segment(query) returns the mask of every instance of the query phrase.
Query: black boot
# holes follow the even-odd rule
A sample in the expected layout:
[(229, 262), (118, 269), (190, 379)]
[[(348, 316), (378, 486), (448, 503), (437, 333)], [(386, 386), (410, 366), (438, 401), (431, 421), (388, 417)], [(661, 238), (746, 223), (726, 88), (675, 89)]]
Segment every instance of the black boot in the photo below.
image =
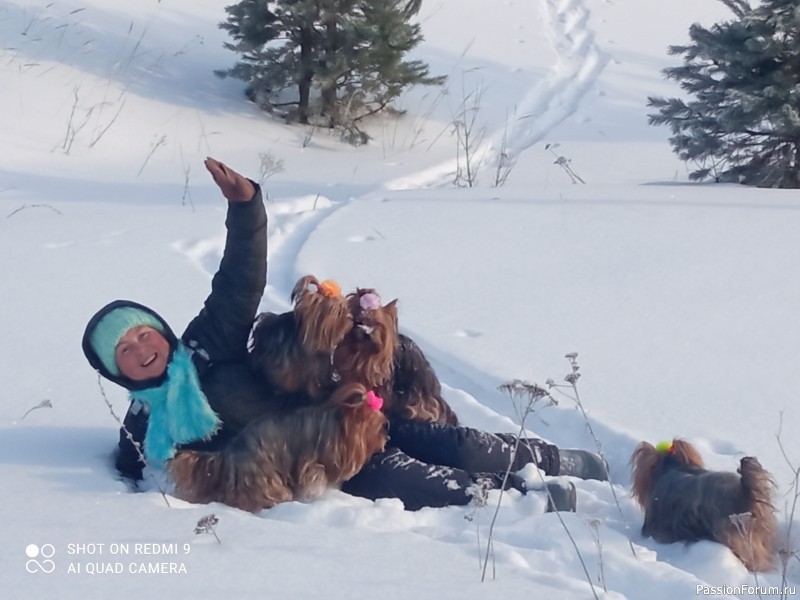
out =
[(569, 449), (559, 449), (559, 471), (558, 475), (605, 481), (609, 480), (607, 467), (603, 459), (600, 455), (585, 450)]
[(564, 480), (553, 480), (546, 483), (546, 490), (548, 497), (546, 512), (576, 512), (577, 497), (576, 496), (576, 489), (574, 483)]

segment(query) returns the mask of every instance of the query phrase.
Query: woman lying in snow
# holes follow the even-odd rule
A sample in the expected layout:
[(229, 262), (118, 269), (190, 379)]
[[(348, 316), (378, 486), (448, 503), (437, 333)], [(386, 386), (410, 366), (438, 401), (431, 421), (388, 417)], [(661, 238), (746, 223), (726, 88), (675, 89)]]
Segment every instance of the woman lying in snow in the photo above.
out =
[[(248, 339), (266, 282), (267, 252), (267, 218), (259, 186), (211, 157), (204, 164), (228, 202), (225, 251), (204, 306), (179, 339), (165, 321), (152, 309), (132, 301), (117, 300), (103, 307), (90, 319), (83, 336), (83, 350), (89, 362), (103, 377), (127, 389), (132, 400), (121, 431), (116, 466), (123, 476), (140, 480), (145, 461), (152, 466), (167, 465), (181, 452), (234, 453), (237, 461), (256, 460), (240, 449), (242, 437), (270, 420), (275, 424), (297, 409), (284, 406), (273, 391), (248, 366)], [(525, 482), (513, 472), (532, 462), (549, 475), (566, 475), (597, 479), (608, 478), (600, 456), (581, 450), (563, 450), (537, 439), (526, 440), (513, 455), (514, 436), (490, 434), (463, 427), (407, 421), (389, 422), (387, 447), (369, 457), (357, 472), (343, 481), (326, 481), (326, 485), (366, 498), (398, 497), (410, 511), (427, 506), (463, 505), (469, 503), (478, 489), (514, 488), (526, 494)], [(552, 487), (555, 510), (574, 510), (574, 485)], [(319, 412), (306, 405), (304, 418), (321, 419)], [(225, 482), (209, 500), (226, 498)], [(512, 472), (508, 478), (503, 478), (510, 463)]]

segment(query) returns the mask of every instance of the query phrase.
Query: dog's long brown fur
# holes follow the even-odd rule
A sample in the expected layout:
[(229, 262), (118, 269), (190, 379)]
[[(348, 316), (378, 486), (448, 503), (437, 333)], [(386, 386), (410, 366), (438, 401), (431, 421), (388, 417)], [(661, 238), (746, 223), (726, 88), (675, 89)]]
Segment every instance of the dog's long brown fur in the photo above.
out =
[(367, 389), (362, 385), (354, 383), (340, 386), (325, 405), (303, 407), (275, 416), (265, 417), (251, 424), (219, 452), (181, 451), (169, 462), (168, 470), (175, 483), (177, 496), (192, 503), (219, 502), (253, 512), (292, 500), (308, 501), (318, 496), (326, 489), (337, 486), (359, 472), (371, 455), (383, 449), (387, 439), (385, 415), (366, 405)]
[(772, 496), (774, 485), (770, 475), (753, 456), (741, 459), (738, 474), (706, 470), (699, 452), (686, 440), (674, 439), (669, 451), (660, 452), (648, 442), (640, 442), (632, 456), (633, 476), (632, 495), (645, 512), (642, 534), (664, 543), (680, 541), (691, 542), (706, 538), (728, 546), (749, 571), (767, 571), (774, 567), (774, 548), (777, 527)]
[(352, 327), (352, 320), (347, 301), (340, 293), (332, 293), (326, 286), (327, 282), (320, 283), (314, 276), (308, 275), (298, 280), (290, 296), (294, 306), (292, 311), (282, 314), (266, 313), (259, 315), (254, 328), (250, 350), (251, 365), (273, 389), (289, 394), (299, 393), (313, 400), (327, 399), (335, 387), (335, 380), (331, 363), (332, 351)]
[(409, 338), (399, 333), (396, 300), (382, 306), (374, 289), (358, 289), (347, 297), (353, 325), (334, 351), (333, 364), (342, 381), (358, 381), (379, 393), (384, 399), (384, 412), (389, 416), (421, 421), (445, 423), (456, 425), (458, 421), (456, 414), (442, 397), (440, 384), (431, 366), (418, 346)]

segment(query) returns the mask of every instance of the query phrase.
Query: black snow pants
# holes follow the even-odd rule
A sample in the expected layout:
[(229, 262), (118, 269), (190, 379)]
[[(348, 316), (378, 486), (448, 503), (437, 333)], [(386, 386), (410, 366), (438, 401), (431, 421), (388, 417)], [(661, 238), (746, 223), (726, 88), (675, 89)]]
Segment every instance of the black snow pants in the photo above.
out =
[(527, 491), (524, 480), (514, 473), (527, 464), (534, 463), (548, 475), (558, 475), (559, 455), (557, 447), (539, 439), (527, 438), (521, 439), (515, 455), (516, 436), (509, 434), (493, 434), (470, 428), (402, 420), (393, 420), (389, 428), (390, 439), (385, 450), (374, 455), (359, 473), (343, 484), (342, 490), (350, 494), (371, 499), (384, 498), (399, 498), (408, 510), (417, 510), (424, 507), (437, 507), (468, 504), (479, 489), (500, 489), (506, 471), (510, 464), (511, 468), (505, 489), (516, 489), (523, 493)]

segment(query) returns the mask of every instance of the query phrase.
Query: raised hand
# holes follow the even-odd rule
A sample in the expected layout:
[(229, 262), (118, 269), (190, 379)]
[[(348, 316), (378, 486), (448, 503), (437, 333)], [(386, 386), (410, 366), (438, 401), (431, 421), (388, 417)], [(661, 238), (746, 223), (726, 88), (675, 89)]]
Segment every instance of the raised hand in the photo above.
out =
[(242, 202), (251, 200), (254, 196), (256, 191), (255, 187), (252, 182), (216, 159), (209, 157), (205, 161), (205, 165), (207, 169), (220, 189), (224, 197), (231, 202)]

